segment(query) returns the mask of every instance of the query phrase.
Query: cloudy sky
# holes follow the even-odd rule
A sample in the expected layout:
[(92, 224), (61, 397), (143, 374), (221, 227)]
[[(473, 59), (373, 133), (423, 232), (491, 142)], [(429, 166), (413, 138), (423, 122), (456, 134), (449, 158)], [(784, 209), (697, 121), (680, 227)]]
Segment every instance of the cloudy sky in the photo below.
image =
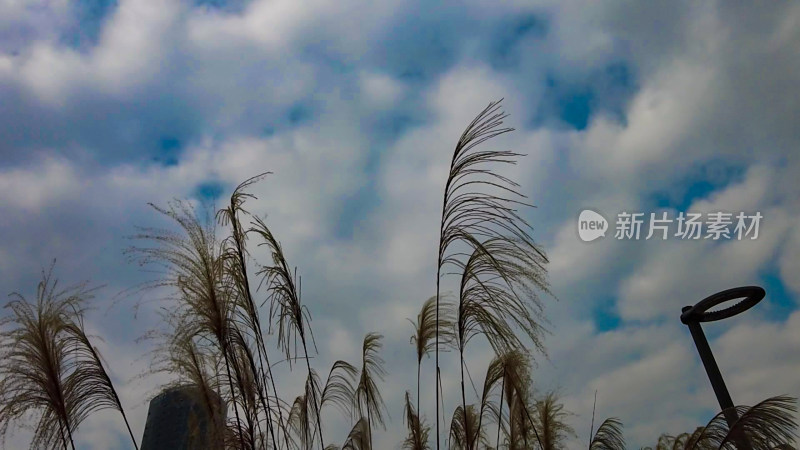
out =
[[(118, 293), (152, 277), (122, 255), (136, 226), (165, 224), (146, 202), (165, 204), (169, 199), (222, 200), (243, 179), (264, 171), (275, 172), (252, 190), (259, 198), (248, 209), (266, 218), (303, 277), (303, 297), (310, 309), (320, 354), (315, 364), (323, 372), (335, 358), (358, 361), (360, 338), (370, 330), (385, 334), (388, 377), (383, 387), (392, 423), (375, 435), (379, 448), (396, 448), (403, 436), (402, 395), (415, 387), (415, 359), (407, 320), (435, 290), (435, 264), (442, 191), (454, 145), (463, 128), (489, 101), (501, 98), (514, 131), (488, 145), (528, 154), (519, 165), (503, 173), (515, 178), (536, 208), (524, 212), (550, 259), (550, 280), (557, 299), (546, 298), (548, 359), (538, 354), (534, 379), (537, 390), (559, 390), (578, 435), (571, 448), (587, 442), (595, 390), (598, 417), (619, 416), (631, 448), (653, 443), (661, 432), (680, 433), (708, 421), (717, 404), (686, 327), (679, 322), (680, 308), (722, 289), (749, 284), (764, 286), (768, 297), (747, 314), (705, 327), (735, 403), (751, 404), (774, 394), (800, 395), (800, 182), (800, 132), (800, 5), (792, 2), (720, 2), (471, 1), (453, 3), (259, 0), (0, 0), (0, 286), (33, 296), (41, 269), (57, 258), (56, 275), (66, 283), (88, 279), (102, 285), (89, 323), (118, 383), (138, 438), (144, 427), (148, 396), (156, 393), (164, 377), (134, 378), (147, 367), (147, 345), (135, 339), (157, 325), (157, 301), (134, 310), (135, 298), (112, 304)], [(619, 212), (742, 212), (763, 215), (757, 239), (619, 240), (612, 234), (587, 244), (577, 237), (577, 216), (588, 207), (613, 221)], [(92, 416), (76, 433), (83, 449), (127, 448), (123, 425), (113, 413)], [(446, 407), (456, 407), (457, 362), (450, 354), (443, 358)], [(490, 355), (479, 344), (467, 359), (477, 383)], [(433, 418), (433, 388), (423, 387), (423, 410)], [(10, 449), (25, 447), (23, 430), (6, 442)], [(294, 397), (299, 386), (284, 374), (280, 384)], [(328, 439), (341, 441), (348, 430), (338, 425)], [(433, 378), (432, 360), (425, 360), (422, 377)]]

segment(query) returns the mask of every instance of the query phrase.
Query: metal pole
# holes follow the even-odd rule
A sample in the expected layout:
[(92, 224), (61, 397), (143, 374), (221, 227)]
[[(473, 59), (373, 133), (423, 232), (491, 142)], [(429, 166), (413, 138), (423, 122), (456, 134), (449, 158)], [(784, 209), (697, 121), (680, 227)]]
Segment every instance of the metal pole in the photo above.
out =
[[(739, 418), (731, 397), (722, 377), (720, 370), (716, 362), (705, 335), (699, 322), (691, 322), (687, 324), (711, 384), (729, 428), (731, 431)], [(746, 450), (752, 449), (749, 444), (738, 431), (734, 435), (734, 441), (739, 449)], [(684, 307), (684, 313), (692, 307)]]
[[(723, 291), (706, 298), (694, 306), (686, 306), (682, 308), (681, 321), (688, 326), (702, 362), (731, 433), (731, 440), (739, 450), (753, 450), (742, 430), (734, 428), (739, 418), (733, 402), (725, 384), (706, 337), (701, 326), (700, 322), (721, 320), (741, 313), (758, 303), (766, 295), (762, 288), (755, 286), (747, 286)], [(743, 298), (744, 300), (727, 309), (707, 312), (711, 308), (726, 301)]]

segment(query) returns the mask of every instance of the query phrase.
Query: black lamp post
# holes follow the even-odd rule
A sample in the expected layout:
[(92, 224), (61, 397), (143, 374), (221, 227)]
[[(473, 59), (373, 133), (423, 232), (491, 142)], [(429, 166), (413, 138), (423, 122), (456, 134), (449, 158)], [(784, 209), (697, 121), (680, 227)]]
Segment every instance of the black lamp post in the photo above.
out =
[[(764, 298), (765, 292), (763, 288), (756, 286), (746, 286), (721, 291), (702, 300), (693, 306), (682, 307), (681, 322), (687, 325), (689, 329), (729, 428), (733, 430), (734, 425), (738, 419), (738, 415), (700, 324), (702, 322), (713, 322), (731, 317), (748, 310)], [(733, 435), (733, 440), (739, 450), (751, 450), (752, 448), (740, 430), (734, 430)], [(708, 310), (724, 302), (743, 298), (743, 300), (725, 309), (712, 311)]]

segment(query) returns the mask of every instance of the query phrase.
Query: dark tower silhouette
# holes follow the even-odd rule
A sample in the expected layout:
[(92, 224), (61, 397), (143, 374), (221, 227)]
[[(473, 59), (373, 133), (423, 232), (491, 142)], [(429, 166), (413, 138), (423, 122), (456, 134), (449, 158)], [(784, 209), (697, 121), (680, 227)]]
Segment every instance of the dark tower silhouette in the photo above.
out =
[(166, 389), (150, 401), (147, 419), (141, 446), (141, 450), (222, 450), (225, 415), (222, 398), (213, 391), (206, 393), (193, 384)]

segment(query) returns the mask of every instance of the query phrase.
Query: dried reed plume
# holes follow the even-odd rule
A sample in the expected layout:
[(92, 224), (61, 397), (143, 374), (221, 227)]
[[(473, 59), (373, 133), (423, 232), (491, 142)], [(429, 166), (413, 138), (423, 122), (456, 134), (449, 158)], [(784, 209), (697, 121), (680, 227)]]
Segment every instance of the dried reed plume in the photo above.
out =
[(435, 295), (425, 300), (415, 322), (407, 318), (414, 328), (414, 333), (410, 339), (410, 343), (415, 347), (417, 359), (417, 404), (416, 411), (420, 411), (420, 376), (422, 358), (434, 350), (437, 328), (440, 330), (439, 342), (441, 346), (451, 345), (453, 340), (453, 327), (455, 320), (454, 305), (443, 299), (439, 302), (438, 328), (437, 324), (437, 299)]
[(589, 450), (625, 450), (625, 442), (623, 434), (623, 424), (618, 418), (607, 418), (599, 427), (593, 437), (589, 446)]
[[(308, 349), (309, 338), (316, 352), (316, 345), (314, 341), (313, 332), (307, 323), (311, 321), (309, 310), (302, 304), (300, 288), (290, 269), (280, 244), (261, 218), (256, 217), (251, 231), (261, 237), (263, 242), (258, 245), (266, 245), (271, 253), (272, 259), (272, 265), (263, 266), (257, 273), (262, 276), (262, 285), (266, 285), (270, 307), (269, 318), (278, 324), (278, 346), (284, 353), (291, 366), (292, 359), (298, 355), (297, 341), (299, 337), (307, 367), (309, 381), (313, 378)], [(304, 401), (310, 402), (320, 440), (320, 447), (324, 448), (324, 442), (319, 403), (321, 396), (318, 383), (307, 383), (307, 394)]]
[(430, 429), (419, 416), (411, 402), (409, 393), (407, 390), (405, 394), (404, 419), (409, 432), (402, 444), (402, 447), (407, 450), (427, 450), (430, 448), (428, 444)]
[(386, 374), (384, 367), (384, 361), (379, 354), (382, 344), (382, 335), (375, 333), (368, 333), (364, 338), (362, 348), (362, 364), (360, 377), (355, 392), (355, 402), (356, 410), (359, 416), (366, 419), (370, 448), (372, 447), (372, 426), (373, 422), (385, 428), (385, 420), (384, 413), (386, 409), (380, 390), (377, 383), (383, 380)]
[[(514, 208), (527, 205), (521, 201), (526, 197), (519, 192), (517, 183), (495, 172), (494, 165), (515, 164), (520, 154), (509, 151), (477, 150), (479, 145), (497, 136), (510, 132), (513, 128), (502, 128), (503, 120), (507, 115), (501, 112), (499, 102), (491, 102), (467, 127), (456, 145), (444, 191), (437, 263), (436, 313), (435, 342), (437, 384), (439, 375), (440, 296), (441, 279), (446, 266), (454, 266), (462, 277), (462, 287), (459, 302), (459, 345), (462, 349), (477, 329), (488, 338), (497, 352), (516, 346), (519, 342), (508, 321), (517, 313), (523, 313), (513, 325), (521, 325), (522, 329), (538, 349), (543, 349), (539, 338), (540, 326), (533, 318), (538, 315), (538, 302), (533, 287), (547, 292), (545, 264), (548, 260), (529, 235), (530, 227)], [(440, 446), (439, 419), (439, 393), (436, 389), (437, 450)], [(484, 276), (497, 285), (488, 291), (479, 286)], [(495, 301), (499, 302), (497, 311), (481, 305)], [(465, 397), (462, 393), (462, 411), (467, 411)], [(501, 293), (505, 296), (497, 300), (490, 297)], [(465, 252), (461, 247), (471, 249)], [(469, 285), (477, 282), (477, 287)]]
[(92, 412), (105, 409), (115, 409), (121, 413), (134, 445), (138, 449), (117, 393), (96, 349), (85, 332), (83, 317), (95, 289), (90, 289), (87, 282), (61, 289), (52, 275), (54, 262), (38, 284), (35, 304), (30, 302), (18, 293), (13, 293), (6, 307), (11, 313), (0, 320), (0, 416), (0, 436), (4, 441), (11, 424), (34, 418), (36, 423), (30, 448), (75, 448), (74, 435), (77, 428)]

